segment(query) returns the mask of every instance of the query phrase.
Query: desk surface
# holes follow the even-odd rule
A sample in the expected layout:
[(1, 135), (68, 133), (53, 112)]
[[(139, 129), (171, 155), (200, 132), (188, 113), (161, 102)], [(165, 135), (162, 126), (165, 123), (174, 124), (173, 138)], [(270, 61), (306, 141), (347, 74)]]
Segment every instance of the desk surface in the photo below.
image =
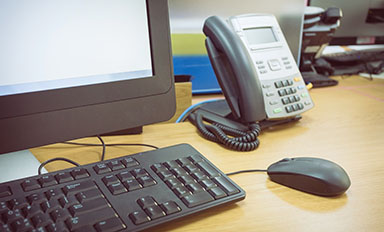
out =
[[(144, 133), (140, 135), (112, 137), (105, 137), (106, 143), (147, 143), (162, 147), (180, 143), (189, 143), (225, 172), (229, 172), (246, 169), (265, 168), (284, 157), (307, 156), (319, 157), (331, 160), (343, 166), (351, 178), (352, 186), (343, 196), (332, 198), (320, 197), (293, 190), (270, 181), (266, 173), (250, 173), (231, 176), (247, 193), (246, 199), (237, 203), (203, 212), (198, 215), (159, 227), (157, 231), (318, 231), (384, 231), (384, 152), (384, 80), (371, 81), (357, 76), (343, 79), (337, 78), (340, 82), (338, 86), (313, 89), (310, 92), (315, 104), (313, 109), (305, 113), (299, 122), (271, 128), (263, 131), (260, 137), (261, 145), (256, 151), (242, 153), (227, 150), (221, 146), (203, 139), (189, 122), (174, 124), (159, 124), (144, 127)], [(59, 156), (65, 156), (83, 164), (98, 161), (100, 153), (100, 148), (56, 144), (31, 150), (40, 161)], [(107, 147), (106, 159), (143, 151), (149, 149), (140, 147)], [(65, 163), (57, 162), (46, 166), (49, 171), (71, 167)], [(98, 143), (97, 139), (89, 138), (78, 141)], [(194, 101), (199, 101), (206, 97), (196, 97)]]

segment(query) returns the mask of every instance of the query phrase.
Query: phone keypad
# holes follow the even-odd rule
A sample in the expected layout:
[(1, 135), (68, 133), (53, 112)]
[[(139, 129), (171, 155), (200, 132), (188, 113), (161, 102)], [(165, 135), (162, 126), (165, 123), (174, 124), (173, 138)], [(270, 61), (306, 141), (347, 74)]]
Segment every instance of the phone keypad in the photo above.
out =
[(301, 77), (297, 75), (294, 75), (289, 78), (266, 82), (262, 85), (265, 98), (265, 103), (270, 106), (269, 114), (268, 118), (281, 118), (286, 117), (293, 116), (306, 110), (312, 107), (312, 103), (308, 94), (306, 90), (306, 87)]

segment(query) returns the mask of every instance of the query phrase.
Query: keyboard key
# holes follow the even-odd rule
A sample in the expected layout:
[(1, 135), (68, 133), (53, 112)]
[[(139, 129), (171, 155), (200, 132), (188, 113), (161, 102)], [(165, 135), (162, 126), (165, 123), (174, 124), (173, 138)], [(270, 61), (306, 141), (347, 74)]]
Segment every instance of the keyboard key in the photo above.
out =
[(31, 221), (35, 227), (39, 227), (44, 226), (50, 223), (50, 219), (48, 215), (46, 214), (41, 213), (34, 215), (31, 219)]
[(185, 186), (193, 193), (200, 192), (200, 191), (204, 191), (204, 189), (200, 184), (193, 182), (195, 183), (190, 183)]
[[(64, 223), (65, 222), (60, 221), (60, 222), (53, 223), (46, 226), (46, 228), (47, 232), (67, 232), (69, 231), (67, 227)], [(65, 219), (64, 217), (63, 219)]]
[(204, 179), (208, 179), (208, 176), (201, 171), (196, 171), (192, 173), (191, 176), (197, 181), (203, 180)]
[(79, 192), (95, 188), (97, 188), (93, 181), (85, 181), (83, 182), (77, 183), (64, 186), (63, 188), (63, 192), (66, 194), (64, 195), (75, 194)]
[(38, 179), (39, 182), (42, 187), (46, 187), (51, 186), (57, 184), (57, 182), (55, 178), (53, 177), (55, 176), (47, 175), (45, 176), (44, 176)]
[(175, 187), (173, 190), (176, 195), (180, 198), (184, 197), (185, 196), (189, 195), (192, 193), (184, 186), (178, 186), (180, 187)]
[(222, 176), (220, 177), (215, 177), (214, 180), (219, 186), (223, 188), (223, 189), (228, 195), (232, 195), (236, 193), (240, 192), (237, 188), (226, 179)]
[(81, 203), (83, 203), (83, 202), (103, 197), (102, 193), (97, 189), (91, 189), (89, 190), (88, 190), (78, 193), (75, 195), (77, 200)]
[(157, 205), (153, 205), (155, 206), (152, 206), (145, 208), (145, 211), (148, 216), (152, 219), (156, 219), (167, 215), (166, 214), (163, 210), (162, 212), (162, 209)]
[(124, 171), (120, 173), (116, 176), (121, 180), (119, 181), (123, 182), (127, 180), (130, 180), (135, 179), (133, 175), (129, 172), (128, 171)]
[(0, 198), (8, 196), (11, 196), (12, 194), (10, 187), (6, 185), (2, 186), (0, 186)]
[(171, 169), (172, 168), (180, 167), (180, 166), (175, 160), (171, 160), (171, 161), (164, 162), (164, 164), (167, 168)]
[(144, 168), (137, 168), (135, 169), (134, 169), (131, 171), (132, 175), (136, 177), (136, 178), (148, 175), (148, 174)]
[(82, 168), (77, 168), (71, 171), (72, 176), (76, 179), (76, 180), (85, 178), (89, 176), (89, 174), (86, 169)]
[(189, 175), (184, 175), (186, 176), (181, 176), (178, 178), (183, 184), (187, 184), (190, 183), (195, 182), (195, 179)]
[(57, 220), (64, 221), (68, 218), (71, 216), (70, 215), (68, 211), (65, 209), (60, 208), (53, 210), (50, 214), (51, 217), (54, 222), (55, 222), (59, 221)]
[(106, 186), (108, 186), (112, 184), (116, 184), (120, 183), (119, 179), (114, 175), (108, 175), (104, 177), (103, 176), (102, 180)]
[(129, 217), (132, 221), (133, 223), (137, 225), (147, 222), (151, 220), (149, 216), (143, 212), (139, 211), (136, 211), (132, 213), (129, 216)]
[(131, 191), (136, 190), (142, 188), (142, 187), (137, 180), (133, 179), (135, 180), (128, 180), (124, 182), (124, 186), (129, 190), (127, 191)]
[(137, 179), (140, 184), (144, 187), (148, 187), (156, 184), (156, 182), (153, 178), (148, 175), (146, 176), (140, 177)]
[(45, 212), (49, 211), (49, 212), (56, 208), (60, 207), (60, 206), (59, 202), (55, 199), (51, 199), (50, 201), (46, 201), (40, 204), (42, 210)]
[(126, 227), (121, 221), (118, 217), (114, 217), (104, 220), (101, 221), (95, 224), (94, 226), (97, 232), (112, 232), (119, 231), (126, 228)]
[(80, 216), (84, 214), (92, 211), (96, 211), (103, 208), (108, 207), (109, 207), (107, 201), (103, 198), (100, 198), (96, 199), (73, 205), (68, 208), (69, 211), (73, 217), (75, 217)]
[(10, 209), (20, 209), (25, 207), (28, 206), (28, 203), (25, 197), (18, 197), (13, 199), (12, 199), (8, 201), (8, 206), (9, 204)]
[(186, 157), (182, 157), (184, 158), (180, 158), (176, 161), (183, 167), (187, 165), (192, 164), (192, 163), (193, 162)]
[(4, 222), (9, 224), (14, 221), (18, 219), (23, 218), (21, 212), (20, 208), (15, 210), (9, 210), (7, 213), (3, 214), (3, 220)]
[[(106, 207), (96, 210), (90, 211), (77, 217), (69, 218), (65, 221), (65, 222), (68, 227), (70, 231), (74, 231), (82, 229), (85, 226), (93, 225), (101, 221), (108, 219), (113, 215), (115, 215), (115, 211), (111, 208), (110, 207)], [(86, 231), (90, 231), (88, 230), (83, 230)]]
[(93, 168), (97, 174), (103, 174), (111, 172), (111, 170), (106, 164), (102, 163), (95, 165)]
[(217, 186), (212, 180), (208, 179), (203, 179), (205, 180), (201, 180), (199, 183), (207, 190), (211, 189), (212, 188), (217, 187)]
[(119, 170), (125, 168), (125, 166), (118, 160), (114, 160), (112, 161), (111, 161), (107, 164), (110, 168), (112, 171)]
[(45, 193), (39, 192), (37, 193), (32, 194), (28, 196), (27, 195), (27, 199), (29, 203), (29, 204), (38, 203), (40, 203), (47, 200), (44, 194)]
[(39, 204), (32, 204), (34, 205), (29, 205), (23, 208), (22, 211), (24, 216), (29, 218), (38, 213), (41, 212), (41, 209)]
[(24, 191), (30, 191), (38, 189), (41, 187), (37, 180), (35, 179), (28, 179), (26, 180), (21, 184)]
[(163, 180), (169, 179), (170, 178), (174, 178), (174, 177), (173, 173), (168, 170), (164, 170), (166, 171), (160, 171), (158, 174), (159, 177)]
[(64, 183), (69, 182), (74, 180), (74, 179), (69, 172), (62, 172), (55, 175), (56, 180), (60, 183)]
[(228, 195), (220, 188), (218, 187), (214, 187), (216, 188), (212, 188), (207, 191), (216, 199), (219, 199), (224, 197)]
[(178, 187), (183, 185), (178, 179), (174, 178), (169, 178), (171, 179), (167, 179), (165, 182), (169, 188), (174, 189), (172, 188)]
[(108, 186), (108, 188), (113, 195), (116, 195), (124, 193), (128, 191), (120, 182), (118, 183), (112, 184)]
[(58, 201), (62, 208), (66, 208), (70, 206), (71, 205), (78, 203), (78, 202), (74, 195), (67, 195), (69, 196), (64, 196), (59, 198)]
[(56, 199), (63, 195), (63, 193), (61, 189), (59, 188), (55, 188), (57, 189), (51, 189), (45, 192), (45, 194), (48, 200), (53, 199), (51, 198), (56, 198)]
[(220, 176), (221, 174), (209, 164), (206, 162), (200, 162), (196, 163), (197, 166), (198, 167), (211, 178), (214, 177)]
[[(28, 219), (24, 219), (20, 218), (12, 222), (11, 225), (12, 231), (31, 231), (33, 229), (32, 225), (29, 221)], [(1, 230), (1, 226), (0, 228)]]
[(125, 158), (121, 160), (122, 162), (127, 168), (132, 167), (139, 165), (139, 163), (134, 158), (128, 157), (126, 158)]
[(185, 204), (186, 206), (191, 208), (214, 200), (214, 199), (208, 192), (204, 191), (201, 191), (191, 195), (187, 195), (182, 198), (182, 200)]
[(151, 166), (151, 168), (154, 172), (159, 173), (159, 172), (168, 171), (168, 169), (162, 164), (155, 164)]
[(194, 164), (192, 163), (187, 165), (183, 168), (190, 173), (198, 170), (198, 167)]
[(144, 197), (140, 198), (137, 201), (137, 203), (142, 207), (140, 208), (144, 209), (151, 206), (157, 205), (157, 204), (153, 197), (149, 196)]
[(173, 201), (169, 201), (167, 202), (166, 202), (160, 205), (160, 206), (167, 215), (168, 215), (181, 211), (181, 208)]
[(197, 163), (203, 160), (201, 156), (199, 155), (192, 155), (194, 156), (190, 156), (189, 158), (193, 163)]
[(180, 167), (174, 167), (176, 168), (171, 168), (170, 171), (177, 177), (184, 175), (187, 175), (188, 174), (187, 171)]

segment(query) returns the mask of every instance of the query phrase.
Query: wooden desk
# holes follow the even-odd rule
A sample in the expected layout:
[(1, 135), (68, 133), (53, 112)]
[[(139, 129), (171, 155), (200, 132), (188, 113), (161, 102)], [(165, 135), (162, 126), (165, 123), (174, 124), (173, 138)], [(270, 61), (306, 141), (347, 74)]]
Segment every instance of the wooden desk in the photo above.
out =
[[(303, 231), (384, 231), (384, 225), (384, 90), (384, 80), (370, 81), (360, 77), (351, 77), (345, 79), (337, 78), (340, 82), (339, 86), (312, 89), (310, 93), (315, 103), (315, 107), (304, 114), (302, 120), (296, 123), (273, 128), (263, 131), (260, 137), (261, 145), (257, 150), (244, 153), (231, 151), (203, 139), (189, 122), (177, 124), (161, 124), (144, 127), (144, 133), (140, 135), (105, 138), (106, 142), (147, 143), (162, 147), (180, 143), (189, 143), (225, 172), (247, 169), (264, 168), (285, 157), (306, 156), (320, 157), (334, 161), (344, 167), (351, 179), (352, 184), (349, 190), (343, 196), (332, 198), (319, 197), (284, 187), (270, 181), (265, 173), (251, 173), (232, 176), (230, 177), (248, 193), (246, 199), (234, 204), (210, 210), (188, 218), (159, 227), (156, 231)], [(57, 144), (31, 150), (40, 161), (59, 156), (64, 156), (75, 160), (83, 164), (98, 161), (101, 148), (73, 146)], [(140, 147), (108, 147), (106, 159), (142, 151), (148, 149)], [(46, 167), (50, 171), (70, 166), (59, 162)], [(98, 142), (98, 139), (81, 139), (87, 142)]]

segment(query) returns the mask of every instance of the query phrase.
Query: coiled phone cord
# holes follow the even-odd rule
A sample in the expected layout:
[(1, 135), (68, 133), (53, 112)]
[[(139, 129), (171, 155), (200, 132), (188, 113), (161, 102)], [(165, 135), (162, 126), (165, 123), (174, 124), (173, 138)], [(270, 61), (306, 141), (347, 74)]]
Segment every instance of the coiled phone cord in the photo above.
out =
[[(257, 137), (259, 136), (261, 130), (259, 124), (253, 123), (249, 125), (249, 131), (244, 132), (233, 128), (228, 127), (224, 125), (216, 123), (213, 123), (209, 125), (203, 123), (202, 114), (196, 114), (195, 124), (202, 135), (208, 140), (222, 144), (227, 147), (234, 150), (241, 151), (251, 151), (255, 149), (259, 146), (259, 141)], [(232, 135), (234, 137), (228, 137)]]

